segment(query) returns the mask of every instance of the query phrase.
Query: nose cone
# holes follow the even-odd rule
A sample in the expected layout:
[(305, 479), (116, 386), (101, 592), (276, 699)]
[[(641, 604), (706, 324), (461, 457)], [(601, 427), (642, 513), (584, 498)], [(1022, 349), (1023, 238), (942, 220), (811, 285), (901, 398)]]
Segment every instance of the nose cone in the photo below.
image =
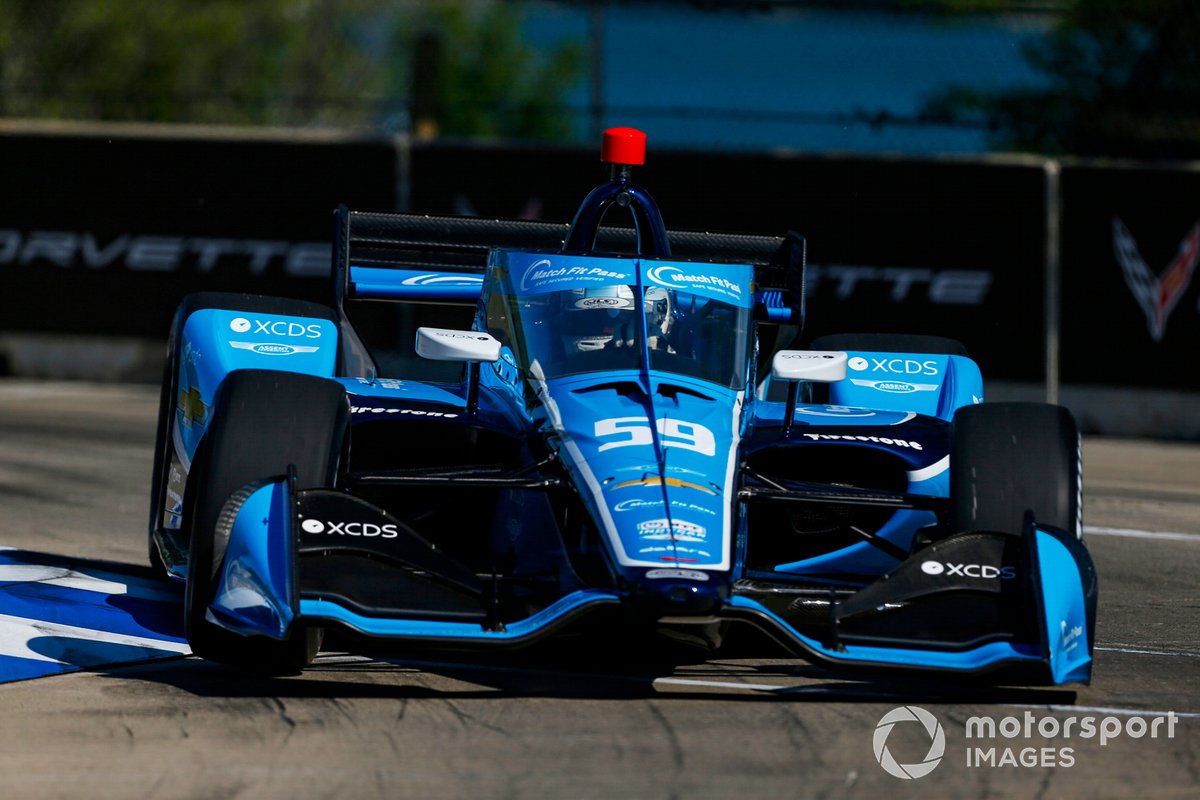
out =
[(708, 617), (716, 613), (722, 606), (729, 593), (727, 574), (718, 572), (711, 573), (694, 570), (664, 569), (653, 569), (646, 571), (635, 579), (636, 588), (632, 595), (632, 601), (638, 610), (655, 619), (666, 617)]

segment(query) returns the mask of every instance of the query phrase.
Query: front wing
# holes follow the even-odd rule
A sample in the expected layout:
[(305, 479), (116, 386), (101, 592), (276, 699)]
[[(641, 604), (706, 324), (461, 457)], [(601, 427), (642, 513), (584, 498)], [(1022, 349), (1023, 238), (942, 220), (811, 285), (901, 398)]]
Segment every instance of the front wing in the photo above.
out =
[[(1030, 516), (1021, 536), (984, 532), (958, 533), (925, 548), (876, 581), (854, 588), (817, 587), (810, 577), (795, 583), (778, 574), (766, 580), (732, 580), (719, 611), (701, 618), (664, 617), (669, 624), (705, 624), (729, 619), (758, 626), (800, 657), (835, 667), (880, 668), (963, 674), (1014, 672), (1023, 684), (1090, 682), (1096, 599), (1096, 574), (1084, 544), (1065, 532), (1038, 524)], [(341, 491), (299, 490), (289, 478), (251, 484), (231, 498), (222, 519), (229, 525), (229, 543), (207, 619), (239, 635), (285, 638), (298, 619), (310, 624), (342, 626), (367, 637), (459, 646), (510, 647), (532, 643), (599, 609), (636, 605), (636, 589), (581, 589), (518, 618), (500, 615), (495, 578), (478, 575), (439, 551), (388, 513)], [(708, 572), (705, 581), (722, 577)]]

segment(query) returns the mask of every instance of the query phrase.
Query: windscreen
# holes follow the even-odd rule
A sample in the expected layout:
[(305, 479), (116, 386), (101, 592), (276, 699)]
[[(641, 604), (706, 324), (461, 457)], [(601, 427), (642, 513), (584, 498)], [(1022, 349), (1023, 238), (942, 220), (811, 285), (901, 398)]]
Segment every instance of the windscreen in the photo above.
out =
[[(512, 349), (520, 367), (527, 371), (535, 362), (547, 379), (597, 371), (642, 369), (642, 353), (649, 352), (649, 369), (685, 375), (738, 390), (744, 387), (751, 348), (749, 266), (677, 264), (631, 259), (557, 256), (552, 260), (544, 256), (521, 269), (494, 270), (496, 278), (487, 313), (489, 331)], [(532, 254), (508, 253), (509, 257)]]

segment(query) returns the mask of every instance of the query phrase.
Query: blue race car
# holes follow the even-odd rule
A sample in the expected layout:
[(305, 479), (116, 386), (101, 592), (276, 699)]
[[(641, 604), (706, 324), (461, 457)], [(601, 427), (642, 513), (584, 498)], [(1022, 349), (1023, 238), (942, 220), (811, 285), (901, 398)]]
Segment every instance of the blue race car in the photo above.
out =
[[(992, 681), (1051, 684), (1090, 680), (1096, 601), (1096, 573), (1081, 538), (1079, 434), (1067, 410), (1043, 404), (984, 403), (981, 371), (954, 340), (916, 335), (840, 334), (781, 348), (759, 346), (803, 325), (805, 244), (802, 238), (666, 231), (656, 204), (630, 173), (644, 158), (645, 134), (620, 127), (606, 131), (602, 153), (612, 177), (588, 194), (571, 224), (338, 210), (331, 303), (211, 292), (186, 297), (175, 316), (163, 384), (149, 524), (151, 561), (185, 586), (186, 631), (195, 655), (249, 669), (290, 674), (311, 663), (325, 630), (348, 632), (348, 640), (484, 648), (520, 646), (586, 623), (660, 631), (714, 648), (731, 624), (754, 625), (802, 658), (833, 666), (986, 675)], [(600, 226), (609, 211), (630, 213), (632, 227)]]

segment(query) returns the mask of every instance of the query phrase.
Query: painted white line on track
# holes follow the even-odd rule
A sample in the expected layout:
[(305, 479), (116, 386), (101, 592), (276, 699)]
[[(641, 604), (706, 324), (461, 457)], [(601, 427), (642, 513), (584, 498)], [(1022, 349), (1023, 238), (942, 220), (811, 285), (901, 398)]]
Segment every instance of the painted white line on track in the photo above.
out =
[(1071, 713), (1100, 714), (1112, 716), (1132, 716), (1165, 717), (1172, 715), (1178, 718), (1200, 718), (1200, 712), (1181, 712), (1170, 710), (1137, 709), (1105, 707), (1082, 706), (1059, 704), (1004, 704), (1004, 707), (1014, 708), (1047, 710), (1056, 712)]
[(179, 593), (170, 591), (151, 581), (140, 580), (102, 571), (88, 572), (74, 570), (63, 567), (53, 567), (34, 564), (0, 564), (0, 584), (37, 583), (110, 595), (130, 595), (136, 598), (178, 602), (180, 597)]
[(654, 685), (666, 684), (673, 685), (728, 689), (777, 692), (788, 690), (802, 689), (806, 687), (792, 687), (780, 685), (742, 683), (726, 681), (714, 681), (666, 677), (660, 677), (653, 680)]
[[(159, 639), (121, 634), (115, 634), (87, 628), (0, 614), (0, 655), (65, 664), (74, 663), (71, 655), (72, 643), (81, 640), (120, 645), (147, 650), (147, 657), (164, 653), (181, 654), (191, 653), (188, 644)], [(33, 638), (46, 638), (59, 641), (64, 658), (57, 658), (49, 653), (35, 651), (28, 646)]]
[(1088, 526), (1084, 526), (1083, 531), (1086, 536), (1108, 536), (1130, 538), (1167, 540), (1174, 541), (1188, 541), (1200, 543), (1200, 534), (1173, 532), (1147, 531), (1134, 529)]
[(1114, 652), (1143, 655), (1196, 658), (1200, 658), (1200, 653), (1195, 652), (1173, 651), (1153, 650), (1122, 646), (1095, 646), (1093, 649), (1097, 651)]

